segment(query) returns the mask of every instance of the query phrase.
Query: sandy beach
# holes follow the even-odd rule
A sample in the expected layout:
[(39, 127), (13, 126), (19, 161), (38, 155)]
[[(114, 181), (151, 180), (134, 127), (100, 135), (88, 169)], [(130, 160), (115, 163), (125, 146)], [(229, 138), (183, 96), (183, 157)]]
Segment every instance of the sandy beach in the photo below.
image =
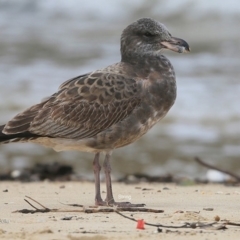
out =
[[(113, 212), (109, 213), (90, 213), (78, 212), (82, 208), (63, 205), (66, 204), (81, 204), (87, 207), (93, 205), (94, 193), (94, 184), (90, 182), (46, 182), (29, 183), (11, 182), (0, 182), (0, 189), (1, 194), (0, 203), (1, 208), (0, 215), (0, 239), (42, 239), (46, 240), (55, 239), (70, 239), (74, 240), (81, 239), (168, 239), (239, 239), (240, 233), (240, 227), (234, 226), (227, 226), (226, 230), (183, 228), (179, 229), (161, 228), (162, 232), (157, 232), (157, 227), (147, 226), (142, 230), (136, 228), (137, 223), (121, 216)], [(179, 186), (175, 184), (146, 183), (134, 184), (114, 183), (114, 187), (115, 197), (117, 201), (125, 201), (129, 200), (133, 203), (145, 203), (147, 208), (164, 210), (164, 213), (132, 212), (123, 212), (124, 215), (137, 219), (143, 219), (148, 223), (180, 226), (186, 222), (194, 223), (192, 222), (212, 223), (219, 217), (220, 219), (219, 224), (224, 220), (239, 223), (240, 195), (240, 191), (238, 187), (229, 187), (217, 184), (198, 185), (190, 186)], [(13, 212), (17, 210), (28, 209), (34, 209), (24, 201), (26, 195), (38, 201), (49, 209), (69, 210), (69, 212), (55, 212), (26, 214)]]

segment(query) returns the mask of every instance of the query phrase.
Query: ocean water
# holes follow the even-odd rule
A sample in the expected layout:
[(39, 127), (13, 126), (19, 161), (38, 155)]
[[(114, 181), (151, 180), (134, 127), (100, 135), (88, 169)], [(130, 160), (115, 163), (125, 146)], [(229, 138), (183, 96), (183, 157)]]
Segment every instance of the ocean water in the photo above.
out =
[[(231, 171), (240, 172), (240, 60), (239, 56), (240, 50), (240, 2), (236, 0), (222, 1), (192, 0), (161, 0), (146, 1), (136, 0), (130, 1), (124, 0), (78, 1), (68, 0), (50, 1), (12, 0), (8, 1), (0, 0), (0, 124), (3, 124), (19, 112), (36, 103), (55, 92), (60, 84), (70, 78), (118, 62), (120, 58), (120, 33), (131, 22), (142, 17), (152, 17), (164, 23), (173, 35), (184, 39), (189, 43), (192, 50), (190, 54), (178, 54), (167, 51), (163, 52), (171, 61), (176, 71), (178, 88), (178, 96), (175, 104), (166, 117), (141, 139), (132, 145), (114, 151), (112, 164), (114, 176), (119, 176), (127, 173), (142, 172), (154, 175), (168, 173), (187, 176), (205, 176), (206, 170), (194, 163), (194, 157), (198, 156), (207, 162)], [(57, 153), (52, 150), (33, 144), (10, 144), (0, 146), (0, 167), (1, 171), (13, 168), (20, 168), (29, 166), (37, 162), (48, 162), (59, 161), (74, 165), (76, 172), (87, 175), (92, 178), (91, 170), (93, 155), (88, 153), (74, 152), (65, 152)]]

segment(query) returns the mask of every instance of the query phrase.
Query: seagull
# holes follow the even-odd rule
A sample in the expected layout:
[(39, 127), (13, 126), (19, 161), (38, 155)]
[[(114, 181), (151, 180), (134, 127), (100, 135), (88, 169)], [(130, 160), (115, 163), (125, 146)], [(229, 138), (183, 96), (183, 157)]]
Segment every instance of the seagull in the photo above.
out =
[[(142, 18), (127, 26), (123, 31), (121, 37), (121, 61), (96, 71), (78, 76), (67, 81), (60, 85), (58, 91), (38, 104), (32, 106), (17, 115), (4, 125), (0, 126), (0, 143), (25, 142), (37, 143), (58, 151), (75, 150), (94, 153), (93, 167), (95, 179), (95, 206), (141, 207), (145, 204), (133, 204), (129, 202), (115, 202), (113, 195), (111, 177), (111, 168), (110, 161), (113, 150), (133, 143), (146, 133), (161, 119), (165, 116), (176, 100), (176, 85), (174, 69), (170, 62), (162, 53), (162, 49), (167, 49), (180, 53), (189, 52), (190, 48), (187, 42), (179, 38), (173, 37), (163, 24), (151, 18)], [(105, 158), (102, 166), (105, 172), (106, 186), (106, 199), (102, 200), (100, 189), (100, 176), (101, 166), (99, 161), (100, 153), (105, 153)]]

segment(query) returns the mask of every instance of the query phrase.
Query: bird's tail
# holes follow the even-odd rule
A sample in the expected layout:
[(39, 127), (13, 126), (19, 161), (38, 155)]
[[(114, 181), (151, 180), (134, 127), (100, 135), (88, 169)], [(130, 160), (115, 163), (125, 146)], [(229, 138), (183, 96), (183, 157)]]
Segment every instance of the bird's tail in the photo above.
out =
[(13, 134), (5, 134), (4, 135), (3, 130), (5, 126), (6, 125), (1, 125), (0, 128), (0, 144), (3, 144), (13, 142), (25, 142), (29, 140), (35, 139), (36, 138), (40, 136), (33, 134), (27, 131), (25, 132)]

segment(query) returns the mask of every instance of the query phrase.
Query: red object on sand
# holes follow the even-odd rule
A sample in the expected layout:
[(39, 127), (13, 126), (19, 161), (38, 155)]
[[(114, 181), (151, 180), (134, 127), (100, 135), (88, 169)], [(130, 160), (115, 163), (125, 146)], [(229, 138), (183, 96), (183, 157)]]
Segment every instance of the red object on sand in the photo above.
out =
[(144, 220), (142, 219), (140, 220), (138, 220), (137, 223), (137, 229), (145, 229), (144, 226)]

